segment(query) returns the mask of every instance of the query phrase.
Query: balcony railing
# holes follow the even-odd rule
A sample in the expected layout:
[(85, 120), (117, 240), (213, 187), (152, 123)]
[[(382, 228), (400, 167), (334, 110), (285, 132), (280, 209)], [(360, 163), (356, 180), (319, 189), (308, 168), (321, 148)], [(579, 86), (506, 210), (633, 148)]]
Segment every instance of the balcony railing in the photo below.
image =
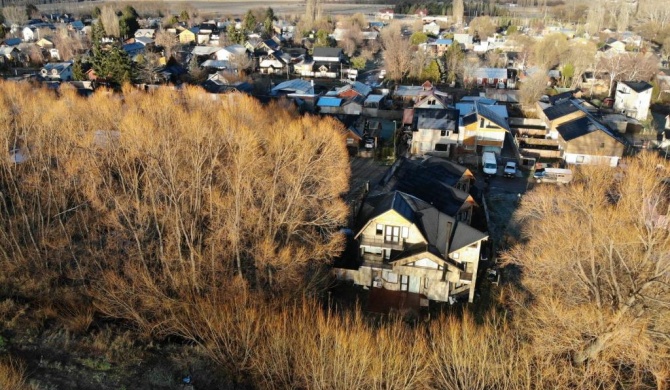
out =
[(385, 249), (402, 250), (405, 248), (405, 239), (401, 239), (398, 241), (388, 241), (383, 238), (384, 237), (378, 236), (372, 237), (362, 237), (360, 244), (362, 246), (367, 246), (383, 248)]

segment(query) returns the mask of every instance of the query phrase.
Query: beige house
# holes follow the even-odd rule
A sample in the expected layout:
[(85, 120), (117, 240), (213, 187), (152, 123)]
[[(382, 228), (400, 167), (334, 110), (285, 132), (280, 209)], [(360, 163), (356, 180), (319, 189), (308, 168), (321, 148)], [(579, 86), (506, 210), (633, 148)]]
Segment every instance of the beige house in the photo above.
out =
[(552, 104), (545, 106), (538, 104), (540, 118), (547, 126), (547, 137), (546, 142), (554, 142), (557, 150), (564, 161), (569, 164), (603, 164), (615, 167), (623, 155), (625, 147), (624, 140), (619, 134), (609, 128), (590, 114), (581, 101), (568, 96), (564, 98), (555, 99)]
[(443, 213), (428, 203), (398, 190), (388, 193), (368, 198), (361, 208), (358, 229), (355, 238), (358, 243), (356, 266), (347, 268), (334, 268), (334, 275), (341, 280), (349, 280), (358, 285), (419, 294), (428, 299), (438, 301), (447, 301), (458, 296), (467, 297), (468, 302), (473, 302), (482, 241), (488, 239), (487, 235)]

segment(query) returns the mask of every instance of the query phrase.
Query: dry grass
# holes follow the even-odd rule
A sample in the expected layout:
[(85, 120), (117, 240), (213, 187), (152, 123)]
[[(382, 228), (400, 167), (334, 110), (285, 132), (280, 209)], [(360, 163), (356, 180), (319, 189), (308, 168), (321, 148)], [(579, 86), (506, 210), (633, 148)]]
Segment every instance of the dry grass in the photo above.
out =
[(25, 369), (24, 365), (19, 361), (9, 358), (0, 359), (0, 389), (7, 390), (28, 390), (33, 387), (26, 385)]

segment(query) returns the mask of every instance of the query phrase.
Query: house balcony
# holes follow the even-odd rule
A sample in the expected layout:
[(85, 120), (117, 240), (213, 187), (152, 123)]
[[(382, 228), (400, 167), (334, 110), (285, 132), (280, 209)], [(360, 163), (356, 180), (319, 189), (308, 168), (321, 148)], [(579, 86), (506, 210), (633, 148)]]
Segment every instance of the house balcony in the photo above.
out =
[(397, 241), (392, 241), (386, 240), (380, 236), (375, 236), (373, 237), (363, 237), (360, 241), (360, 246), (376, 247), (384, 249), (397, 250), (404, 250), (406, 245), (405, 240), (401, 238)]

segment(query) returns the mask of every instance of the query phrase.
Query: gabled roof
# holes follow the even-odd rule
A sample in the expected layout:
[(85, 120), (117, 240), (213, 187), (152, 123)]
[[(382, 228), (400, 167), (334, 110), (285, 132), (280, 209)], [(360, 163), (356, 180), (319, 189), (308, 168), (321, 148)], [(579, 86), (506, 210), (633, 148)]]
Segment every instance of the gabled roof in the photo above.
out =
[(128, 53), (132, 53), (138, 51), (142, 51), (145, 49), (145, 45), (142, 45), (144, 44), (137, 42), (133, 42), (135, 43), (126, 44), (122, 46), (122, 50)]
[(506, 106), (489, 106), (484, 104), (480, 102), (475, 102), (475, 109), (478, 114), (483, 117), (494, 123), (504, 129), (508, 131), (510, 130), (507, 120), (504, 116), (502, 110), (495, 108), (504, 108), (506, 113)]
[(585, 107), (582, 106), (578, 100), (574, 99), (570, 103), (572, 104), (585, 114), (585, 116), (560, 125), (557, 130), (561, 136), (566, 142), (577, 138), (596, 131), (601, 131), (621, 143), (626, 143), (625, 139), (619, 136), (613, 132), (605, 125), (592, 116)]
[(637, 82), (635, 81), (621, 81), (621, 83), (626, 85), (630, 87), (634, 92), (640, 93), (653, 88), (654, 87), (650, 84), (646, 82), (642, 81)]
[(358, 94), (364, 97), (366, 97), (372, 92), (372, 88), (367, 85), (357, 81), (350, 84), (347, 84), (339, 88), (335, 91), (335, 95), (339, 95), (349, 90), (354, 90)]
[[(448, 254), (481, 240), (486, 239), (487, 235), (447, 215), (421, 199), (399, 191), (394, 191), (385, 194), (369, 197), (362, 206), (359, 221), (362, 222), (360, 233), (365, 226), (378, 216), (390, 210), (394, 210), (409, 222), (415, 224), (429, 244), (427, 250), (439, 255), (446, 259)], [(430, 249), (434, 248), (437, 253)]]
[(313, 51), (313, 57), (328, 57), (339, 58), (340, 54), (341, 54), (342, 50), (341, 48), (319, 47), (316, 47)]
[(460, 182), (464, 175), (469, 176), (466, 168), (437, 157), (432, 157), (423, 161), (403, 159), (393, 173), (382, 182), (382, 191), (402, 191), (425, 201), (447, 215), (455, 217), (466, 203), (475, 203), (468, 193), (454, 187)]
[(290, 80), (280, 83), (271, 90), (274, 95), (282, 93), (287, 93), (310, 94), (314, 94), (314, 89), (311, 83), (308, 81), (300, 79), (296, 79)]

